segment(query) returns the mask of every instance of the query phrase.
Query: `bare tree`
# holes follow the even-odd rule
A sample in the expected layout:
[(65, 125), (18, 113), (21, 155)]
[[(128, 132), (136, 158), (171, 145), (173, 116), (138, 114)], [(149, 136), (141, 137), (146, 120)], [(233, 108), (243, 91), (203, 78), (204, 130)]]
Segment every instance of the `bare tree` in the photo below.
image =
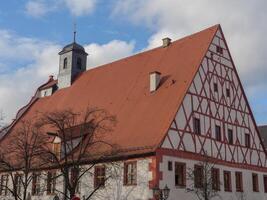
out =
[[(42, 132), (41, 126), (37, 123), (29, 121), (21, 121), (19, 127), (14, 130), (4, 145), (9, 148), (1, 147), (0, 152), (0, 169), (2, 173), (1, 180), (1, 191), (4, 190), (6, 194), (9, 193), (13, 196), (15, 200), (26, 200), (28, 194), (27, 193), (28, 189), (33, 177), (33, 170), (42, 167), (42, 163), (39, 158), (42, 153), (42, 146), (46, 144), (47, 138)], [(11, 184), (9, 181), (11, 178)]]
[[(56, 111), (48, 113), (43, 113), (43, 116), (41, 120), (43, 125), (47, 126), (56, 131), (48, 134), (55, 139), (59, 143), (53, 142), (54, 148), (50, 146), (46, 147), (45, 161), (56, 168), (57, 168), (60, 173), (54, 178), (62, 177), (64, 186), (63, 191), (57, 190), (57, 192), (61, 194), (65, 200), (73, 198), (79, 189), (81, 180), (84, 175), (89, 173), (90, 174), (96, 163), (108, 158), (116, 153), (116, 145), (104, 140), (104, 136), (111, 131), (116, 124), (116, 117), (109, 114), (106, 110), (97, 108), (88, 108), (84, 111), (79, 113), (69, 109), (61, 111)], [(84, 199), (91, 199), (92, 197), (101, 186), (101, 185), (96, 186)], [(100, 148), (105, 150), (106, 153), (98, 152)], [(60, 147), (54, 147), (60, 143)]]
[(218, 193), (220, 185), (221, 184), (219, 180), (219, 173), (216, 173), (215, 162), (211, 160), (211, 158), (205, 153), (203, 157), (203, 160), (196, 165), (195, 164), (194, 168), (190, 168), (187, 170), (187, 174), (188, 180), (192, 182), (192, 184), (186, 190), (191, 193), (195, 194), (198, 199), (201, 200), (210, 200), (216, 197), (220, 197)]

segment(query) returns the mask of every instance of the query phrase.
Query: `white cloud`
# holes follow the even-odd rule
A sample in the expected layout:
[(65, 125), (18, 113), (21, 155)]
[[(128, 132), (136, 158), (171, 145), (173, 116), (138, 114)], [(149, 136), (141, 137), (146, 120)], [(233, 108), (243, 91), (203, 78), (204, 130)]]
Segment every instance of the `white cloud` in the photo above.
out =
[[(59, 50), (59, 46), (50, 42), (39, 41), (35, 39), (20, 37), (5, 30), (0, 30), (0, 33), (5, 33), (5, 37), (0, 39), (0, 60), (4, 62), (0, 66), (0, 72), (2, 68), (5, 68), (4, 72), (0, 74), (0, 96), (2, 97), (0, 103), (0, 109), (2, 109), (6, 117), (5, 121), (10, 121), (15, 115), (18, 109), (29, 101), (37, 87), (48, 79), (49, 74), (57, 72), (57, 67), (58, 59), (57, 54)], [(19, 63), (28, 63), (26, 64), (17, 64)]]
[(27, 14), (34, 17), (41, 17), (45, 15), (49, 12), (55, 9), (56, 8), (55, 6), (57, 5), (53, 4), (48, 4), (48, 1), (38, 0), (31, 0), (27, 2), (25, 7), (26, 11)]
[(59, 9), (66, 8), (70, 11), (72, 15), (76, 16), (80, 16), (90, 14), (94, 11), (96, 4), (96, 0), (29, 0), (26, 4), (25, 9), (27, 14), (34, 17), (41, 17), (46, 15), (47, 13), (59, 10)]
[[(251, 96), (256, 93), (255, 98), (267, 98), (267, 83), (265, 80), (267, 73), (267, 60), (265, 59), (267, 50), (267, 41), (265, 37), (267, 30), (266, 20), (267, 16), (266, 8), (267, 4), (266, 0), (251, 1), (249, 0), (238, 0), (234, 1), (230, 0), (219, 1), (209, 0), (204, 0), (200, 1), (190, 0), (185, 1), (181, 0), (118, 0), (115, 6), (112, 14), (114, 18), (119, 16), (122, 19), (127, 20), (137, 25), (141, 25), (147, 27), (155, 33), (148, 39), (148, 49), (157, 46), (161, 43), (161, 39), (167, 35), (175, 39), (180, 38), (184, 36), (208, 27), (218, 23), (222, 25), (223, 30), (235, 63), (246, 88), (247, 93)], [(257, 94), (258, 88), (266, 88), (261, 92), (265, 92), (265, 96)], [(264, 118), (267, 122), (267, 117)], [(267, 101), (265, 105), (267, 108)]]
[(77, 16), (86, 15), (92, 13), (94, 9), (96, 4), (96, 0), (65, 0), (66, 5), (73, 15)]
[[(43, 84), (44, 82), (48, 80), (48, 76), (52, 74), (57, 76), (58, 70), (58, 59), (59, 61), (58, 53), (61, 47), (55, 43), (22, 37), (5, 30), (0, 30), (0, 34), (4, 37), (0, 37), (0, 71), (4, 71), (0, 75), (0, 96), (2, 97), (0, 103), (0, 110), (3, 110), (6, 117), (4, 121), (8, 122), (14, 118), (18, 109), (27, 104), (30, 99), (39, 85)], [(90, 54), (88, 61), (89, 66), (92, 67), (106, 63), (112, 60), (127, 56), (133, 53), (134, 45), (133, 41), (129, 43), (122, 41), (115, 40), (103, 45), (95, 44), (88, 44), (85, 48)], [(14, 65), (16, 67), (9, 68)], [(12, 66), (9, 65), (11, 61)], [(25, 64), (19, 64), (21, 63), (27, 63)]]
[(130, 55), (133, 53), (135, 44), (132, 42), (128, 43), (124, 41), (117, 40), (113, 40), (106, 44), (100, 45), (95, 43), (91, 44), (85, 46), (86, 51), (89, 53), (88, 60), (88, 64), (89, 68), (93, 66), (97, 66), (125, 57)]

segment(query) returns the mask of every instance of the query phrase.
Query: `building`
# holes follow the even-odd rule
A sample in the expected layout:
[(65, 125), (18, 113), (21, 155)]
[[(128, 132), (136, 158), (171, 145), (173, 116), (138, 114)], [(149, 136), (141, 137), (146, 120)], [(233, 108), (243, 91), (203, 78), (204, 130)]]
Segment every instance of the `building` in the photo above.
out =
[(260, 134), (265, 147), (266, 149), (267, 147), (267, 126), (265, 125), (261, 125), (263, 126), (258, 126), (258, 129)]
[[(251, 110), (228, 48), (220, 25), (216, 25), (207, 29), (173, 42), (168, 38), (163, 39), (163, 46), (96, 68), (85, 71), (87, 54), (82, 47), (75, 42), (67, 46), (59, 53), (60, 57), (59, 75), (56, 81), (51, 76), (47, 83), (39, 87), (31, 102), (19, 111), (16, 120), (8, 128), (7, 132), (1, 140), (2, 149), (22, 119), (31, 119), (37, 111), (47, 112), (68, 107), (78, 111), (85, 108), (88, 104), (104, 108), (117, 116), (118, 123), (108, 140), (120, 145), (116, 160), (123, 169), (118, 184), (112, 184), (105, 195), (101, 194), (96, 199), (153, 199), (152, 189), (155, 185), (163, 188), (166, 184), (170, 189), (170, 195), (168, 199), (197, 199), (193, 194), (185, 191), (193, 182), (186, 179), (186, 169), (195, 167), (208, 155), (215, 163), (217, 187), (218, 193), (222, 199), (254, 199), (267, 199), (267, 183), (266, 152)], [(85, 176), (79, 192), (80, 197), (85, 195), (93, 184), (92, 178)], [(45, 193), (32, 194), (32, 199), (46, 199), (53, 198)], [(2, 192), (2, 199), (8, 199), (5, 192)], [(59, 180), (56, 187), (63, 188)], [(2, 182), (7, 179), (2, 173)], [(127, 184), (123, 181), (123, 177), (128, 180)], [(96, 175), (97, 170), (91, 172)]]

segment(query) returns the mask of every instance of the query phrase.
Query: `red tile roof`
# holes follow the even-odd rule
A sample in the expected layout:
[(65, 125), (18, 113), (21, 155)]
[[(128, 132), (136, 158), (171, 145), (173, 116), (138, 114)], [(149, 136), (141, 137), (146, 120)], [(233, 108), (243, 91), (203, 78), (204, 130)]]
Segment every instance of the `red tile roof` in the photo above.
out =
[[(114, 62), (87, 71), (77, 78), (71, 87), (56, 91), (52, 96), (41, 98), (34, 102), (22, 117), (22, 119), (31, 119), (37, 111), (46, 112), (70, 108), (76, 111), (80, 111), (89, 106), (99, 107), (107, 110), (112, 114), (116, 115), (118, 122), (112, 133), (106, 136), (110, 142), (118, 144), (123, 152), (145, 153), (152, 152), (159, 146), (167, 131), (170, 125), (201, 62), (219, 26), (217, 25), (192, 35), (173, 42), (169, 46), (164, 48), (160, 47)], [(162, 79), (161, 83), (156, 92), (150, 94), (149, 87), (149, 72), (157, 71), (161, 73)], [(12, 130), (20, 123), (18, 122), (8, 134), (12, 134)]]

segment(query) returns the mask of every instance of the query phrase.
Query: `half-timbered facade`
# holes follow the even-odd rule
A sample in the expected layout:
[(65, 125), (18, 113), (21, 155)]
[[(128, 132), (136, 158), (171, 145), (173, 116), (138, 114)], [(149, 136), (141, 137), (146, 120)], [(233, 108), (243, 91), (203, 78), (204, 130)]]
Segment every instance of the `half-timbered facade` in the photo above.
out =
[[(251, 199), (256, 198), (265, 199), (264, 188), (264, 173), (262, 173), (266, 167), (266, 155), (265, 150), (256, 126), (255, 121), (233, 62), (221, 29), (218, 29), (214, 37), (186, 94), (174, 120), (161, 146), (162, 151), (167, 153), (166, 157), (163, 152), (162, 159), (166, 162), (170, 161), (174, 163), (178, 162), (186, 164), (192, 168), (201, 155), (205, 154), (216, 160), (216, 166), (220, 171), (220, 181), (224, 181), (223, 172), (229, 170), (232, 182), (230, 190), (222, 187), (223, 196), (228, 199), (234, 198), (238, 198), (239, 194), (231, 194), (238, 191), (236, 188), (237, 181), (235, 175), (238, 172), (242, 173), (243, 191), (247, 191), (246, 198)], [(259, 188), (263, 189), (259, 191), (253, 191), (252, 174), (251, 170), (258, 170), (259, 177)], [(175, 184), (164, 180), (168, 179), (169, 173), (164, 174), (163, 170), (162, 186), (166, 183), (171, 186), (178, 194), (182, 189), (175, 189)], [(168, 171), (162, 162), (160, 166), (167, 171)], [(177, 156), (171, 156), (169, 149)], [(173, 198), (177, 195), (174, 191)]]
[[(214, 184), (213, 189), (218, 191), (218, 196), (213, 199), (267, 199), (267, 167), (266, 152), (247, 99), (225, 39), (221, 27), (217, 25), (173, 42), (168, 38), (164, 38), (162, 46), (97, 68), (85, 71), (84, 66), (78, 70), (68, 69), (68, 62), (65, 58), (71, 58), (78, 61), (81, 54), (83, 62), (72, 65), (76, 67), (85, 62), (87, 54), (81, 46), (76, 44), (66, 46), (60, 54), (62, 58), (60, 66), (61, 79), (55, 80), (51, 77), (48, 82), (39, 88), (31, 102), (18, 113), (17, 118), (7, 129), (1, 140), (1, 148), (8, 143), (8, 139), (15, 131), (21, 120), (34, 118), (36, 111), (48, 112), (55, 109), (59, 110), (68, 107), (78, 111), (85, 108), (88, 104), (104, 108), (118, 117), (118, 123), (108, 140), (119, 145), (118, 153), (107, 162), (99, 163), (89, 172), (82, 179), (76, 194), (81, 197), (85, 196), (97, 186), (101, 184), (101, 188), (92, 199), (153, 199), (152, 188), (156, 186), (162, 188), (166, 185), (171, 189), (169, 199), (197, 199), (196, 195), (187, 191), (191, 185), (198, 187), (198, 182), (188, 179), (187, 171), (192, 168), (201, 170), (198, 165), (207, 157), (214, 165), (212, 172)], [(61, 179), (51, 182), (51, 174), (46, 178), (36, 178), (29, 189), (32, 199), (51, 199), (57, 193), (55, 189), (63, 190), (63, 183)], [(1, 186), (0, 191), (1, 199), (13, 199), (3, 185), (8, 183), (8, 176), (3, 172), (1, 176)], [(104, 181), (104, 177), (108, 175), (111, 162), (115, 162), (120, 169), (115, 179)], [(47, 177), (47, 172), (43, 171), (43, 176)], [(72, 51), (76, 53), (72, 58)]]

